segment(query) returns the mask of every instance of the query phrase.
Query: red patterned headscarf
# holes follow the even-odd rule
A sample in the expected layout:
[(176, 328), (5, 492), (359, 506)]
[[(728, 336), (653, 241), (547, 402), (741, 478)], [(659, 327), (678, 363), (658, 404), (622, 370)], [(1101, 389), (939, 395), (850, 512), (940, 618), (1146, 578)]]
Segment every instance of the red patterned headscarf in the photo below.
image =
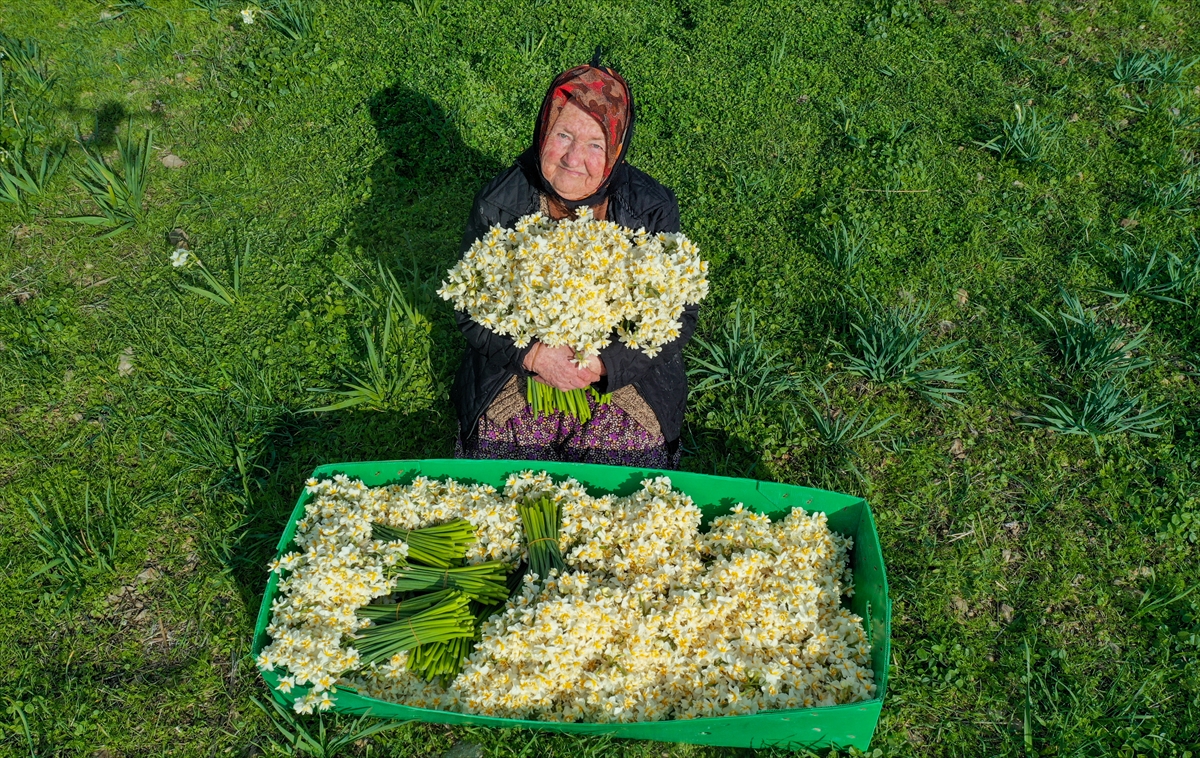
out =
[[(623, 165), (633, 130), (634, 108), (631, 93), (627, 82), (611, 68), (595, 65), (583, 65), (559, 74), (553, 81), (542, 104), (535, 129), (533, 147), (522, 156), (522, 164), (526, 164), (526, 174), (534, 185), (570, 209), (598, 204), (604, 201), (612, 188), (624, 178)], [(597, 121), (604, 131), (607, 150), (605, 178), (594, 194), (584, 199), (571, 201), (560, 197), (542, 176), (540, 165), (541, 150), (557, 119), (568, 103), (574, 104)]]

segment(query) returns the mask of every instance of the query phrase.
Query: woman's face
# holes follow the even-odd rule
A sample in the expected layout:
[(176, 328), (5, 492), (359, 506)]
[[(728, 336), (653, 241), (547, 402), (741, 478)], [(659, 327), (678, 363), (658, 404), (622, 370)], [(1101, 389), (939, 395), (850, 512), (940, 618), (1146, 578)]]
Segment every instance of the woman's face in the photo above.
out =
[(541, 169), (545, 179), (561, 197), (567, 200), (580, 200), (594, 193), (604, 179), (607, 155), (607, 149), (603, 130), (598, 122), (573, 103), (568, 103), (560, 113), (545, 141), (541, 154)]

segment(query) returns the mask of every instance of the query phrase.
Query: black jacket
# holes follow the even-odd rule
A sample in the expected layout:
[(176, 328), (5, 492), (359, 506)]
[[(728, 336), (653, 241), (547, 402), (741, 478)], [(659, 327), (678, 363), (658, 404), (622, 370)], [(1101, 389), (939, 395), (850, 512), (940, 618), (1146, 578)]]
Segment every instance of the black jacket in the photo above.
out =
[[(695, 329), (699, 305), (685, 306), (680, 337), (665, 345), (659, 354), (651, 359), (639, 350), (631, 349), (616, 339), (599, 353), (608, 373), (595, 385), (600, 392), (612, 392), (632, 383), (655, 413), (666, 440), (673, 445), (680, 435), (688, 391), (682, 351)], [(460, 438), (467, 449), (474, 447), (478, 421), (512, 376), (527, 377), (532, 374), (523, 367), (524, 358), (533, 345), (518, 349), (511, 337), (497, 334), (471, 320), (464, 311), (456, 311), (457, 322), (469, 345), (451, 390), (460, 423)], [(651, 233), (680, 231), (679, 205), (673, 192), (641, 171), (626, 165), (627, 178), (610, 193), (606, 218), (631, 229), (644, 228)], [(539, 211), (540, 197), (517, 164), (490, 181), (476, 196), (462, 242), (462, 253), (494, 225), (509, 227), (522, 216)]]

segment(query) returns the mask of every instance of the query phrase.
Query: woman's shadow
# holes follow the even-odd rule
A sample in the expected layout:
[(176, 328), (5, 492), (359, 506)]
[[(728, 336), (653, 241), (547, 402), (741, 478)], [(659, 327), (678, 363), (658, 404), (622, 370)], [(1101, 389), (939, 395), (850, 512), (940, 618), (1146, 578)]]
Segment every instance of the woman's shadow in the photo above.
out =
[(459, 256), (458, 246), (476, 193), (503, 165), (464, 143), (453, 113), (427, 96), (401, 84), (394, 84), (371, 97), (367, 104), (384, 151), (370, 169), (370, 197), (354, 213), (348, 224), (349, 244), (363, 264), (372, 264), (377, 258), (425, 284), (436, 284)]
[(406, 412), (379, 412), (351, 408), (314, 415), (301, 412), (275, 430), (263, 455), (271, 475), (258, 481), (253, 510), (228, 549), (231, 565), (248, 602), (257, 603), (264, 584), (261, 568), (272, 555), (280, 526), (296, 501), (301, 483), (316, 466), (335, 462), (450, 457), (458, 425), (446, 392), (465, 345), (454, 323), (452, 308), (433, 293), (447, 270), (459, 258), (459, 244), (475, 194), (502, 166), (464, 143), (453, 119), (432, 98), (397, 83), (375, 94), (367, 103), (383, 150), (369, 170), (370, 194), (324, 246), (330, 259), (339, 249), (352, 255), (360, 270), (356, 287), (375, 279), (377, 261), (389, 269), (410, 293), (418, 308), (433, 321), (431, 363), (442, 390), (430, 403)]
[(457, 427), (447, 391), (465, 345), (454, 322), (452, 307), (435, 294), (441, 279), (459, 257), (459, 245), (475, 194), (502, 166), (465, 143), (452, 115), (429, 96), (397, 83), (373, 95), (367, 103), (383, 151), (369, 169), (369, 197), (355, 209), (343, 227), (342, 244), (352, 254), (362, 273), (361, 285), (376, 276), (376, 262), (384, 264), (407, 289), (416, 307), (434, 323), (429, 354), (440, 391), (429, 408), (415, 413), (380, 413), (350, 410), (327, 414), (320, 425), (336, 427), (335, 437), (341, 437), (335, 460), (367, 460), (450, 456)]

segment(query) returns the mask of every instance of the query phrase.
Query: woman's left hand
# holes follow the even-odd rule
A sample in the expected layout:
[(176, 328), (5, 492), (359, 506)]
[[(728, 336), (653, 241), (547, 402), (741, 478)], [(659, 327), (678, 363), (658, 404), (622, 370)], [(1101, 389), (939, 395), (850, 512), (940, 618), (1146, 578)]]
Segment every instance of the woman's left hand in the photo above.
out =
[(607, 370), (601, 358), (597, 355), (590, 355), (588, 359), (587, 369), (598, 376), (603, 376), (607, 374)]

